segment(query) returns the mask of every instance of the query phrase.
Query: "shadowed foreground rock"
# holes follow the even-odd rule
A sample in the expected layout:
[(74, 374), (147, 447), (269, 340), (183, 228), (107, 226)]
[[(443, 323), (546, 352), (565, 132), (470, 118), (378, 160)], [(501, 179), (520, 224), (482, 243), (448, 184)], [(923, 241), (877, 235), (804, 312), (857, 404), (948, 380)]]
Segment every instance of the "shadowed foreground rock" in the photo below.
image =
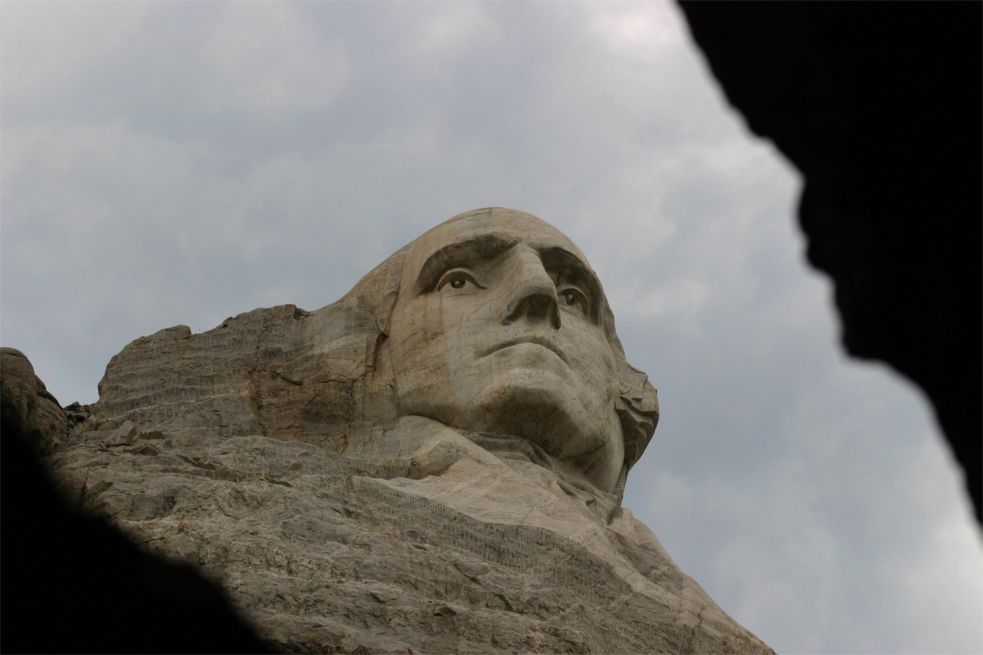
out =
[(691, 30), (727, 96), (757, 135), (771, 139), (802, 173), (805, 181), (799, 212), (810, 263), (832, 277), (846, 351), (854, 357), (884, 361), (920, 386), (932, 402), (939, 423), (963, 471), (977, 519), (982, 522), (981, 392), (981, 296), (981, 198), (981, 28), (983, 6), (980, 2), (842, 3), (752, 3), (680, 2)]
[(38, 652), (202, 652), (273, 652), (233, 611), (226, 595), (186, 564), (175, 563), (143, 551), (106, 522), (85, 515), (68, 506), (37, 459), (37, 450), (47, 450), (67, 437), (67, 419), (21, 352), (3, 347), (0, 361), (2, 410), (2, 551), (2, 626), (0, 648), (5, 653)]
[(659, 411), (654, 387), (626, 361), (601, 284), (576, 246), (547, 224), (523, 212), (496, 208), (465, 213), (433, 229), (382, 263), (336, 303), (310, 313), (288, 305), (244, 313), (201, 335), (179, 325), (136, 340), (111, 360), (100, 384), (100, 399), (49, 461), (88, 509), (108, 515), (137, 541), (168, 555), (192, 561), (220, 580), (261, 631), (287, 650), (306, 652), (387, 652), (740, 653), (772, 651), (731, 619), (670, 558), (653, 534), (620, 505), (625, 479), (652, 437)]

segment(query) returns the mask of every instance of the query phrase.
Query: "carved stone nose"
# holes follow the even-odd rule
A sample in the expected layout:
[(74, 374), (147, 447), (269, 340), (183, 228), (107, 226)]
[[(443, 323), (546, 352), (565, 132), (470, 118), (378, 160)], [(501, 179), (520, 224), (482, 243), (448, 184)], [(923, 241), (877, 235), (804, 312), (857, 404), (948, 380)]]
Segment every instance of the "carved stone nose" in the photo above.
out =
[(521, 320), (532, 322), (547, 322), (556, 329), (560, 329), (560, 318), (555, 284), (545, 269), (537, 253), (530, 249), (516, 253), (509, 265), (514, 268), (510, 281), (510, 294), (504, 322), (506, 324)]

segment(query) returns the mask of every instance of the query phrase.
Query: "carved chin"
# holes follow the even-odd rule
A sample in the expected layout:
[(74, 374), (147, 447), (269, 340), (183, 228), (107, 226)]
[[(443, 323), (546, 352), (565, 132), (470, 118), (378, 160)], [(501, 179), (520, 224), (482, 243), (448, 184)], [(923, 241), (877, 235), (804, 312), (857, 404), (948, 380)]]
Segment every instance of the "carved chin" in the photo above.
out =
[(454, 418), (458, 420), (462, 428), (477, 431), (520, 436), (534, 443), (552, 456), (561, 459), (571, 459), (594, 451), (603, 458), (610, 449), (605, 447), (613, 440), (621, 438), (613, 411), (585, 407), (575, 390), (552, 375), (538, 371), (513, 372), (506, 380), (492, 381), (482, 389), (472, 406)]
[(399, 396), (400, 414), (425, 416), (460, 430), (521, 437), (533, 443), (554, 458), (566, 461), (607, 491), (619, 473), (624, 458), (621, 428), (612, 403), (598, 399), (598, 389), (584, 389), (570, 381), (573, 376), (543, 368), (513, 369), (506, 371), (484, 371), (484, 375), (460, 376), (452, 387), (444, 384), (422, 386)]

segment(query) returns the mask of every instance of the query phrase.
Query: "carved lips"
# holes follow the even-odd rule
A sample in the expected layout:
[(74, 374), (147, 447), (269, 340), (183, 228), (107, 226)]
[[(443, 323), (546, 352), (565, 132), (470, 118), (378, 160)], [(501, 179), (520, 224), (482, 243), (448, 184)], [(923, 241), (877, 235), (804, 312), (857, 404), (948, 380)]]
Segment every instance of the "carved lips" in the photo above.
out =
[(480, 357), (514, 346), (522, 344), (532, 344), (540, 346), (551, 351), (561, 359), (565, 364), (570, 365), (566, 357), (557, 345), (551, 340), (547, 338), (538, 336), (526, 336), (524, 337), (518, 337), (507, 340), (488, 349), (481, 353)]

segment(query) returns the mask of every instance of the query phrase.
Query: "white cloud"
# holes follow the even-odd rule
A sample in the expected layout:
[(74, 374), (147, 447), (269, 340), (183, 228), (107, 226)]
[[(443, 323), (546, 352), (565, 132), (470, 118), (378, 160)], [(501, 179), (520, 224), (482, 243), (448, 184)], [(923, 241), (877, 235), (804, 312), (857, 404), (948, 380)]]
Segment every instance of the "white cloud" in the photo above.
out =
[(3, 100), (5, 105), (23, 106), (30, 102), (43, 103), (79, 84), (82, 77), (96, 67), (105, 64), (114, 53), (124, 49), (151, 9), (149, 4), (135, 3), (125, 5), (106, 3), (33, 2), (5, 2), (2, 6), (2, 46)]
[(452, 58), (466, 55), (468, 50), (493, 46), (498, 42), (500, 36), (497, 24), (486, 15), (480, 3), (458, 3), (441, 7), (441, 11), (428, 20), (418, 23), (419, 30), (414, 34), (415, 40), (414, 46), (419, 53), (432, 59), (443, 58)]
[[(940, 523), (930, 536), (930, 550), (902, 573), (901, 585), (911, 621), (920, 621), (932, 625), (937, 632), (930, 638), (924, 634), (911, 646), (911, 650), (920, 652), (979, 653), (983, 647), (983, 585), (979, 581), (983, 565), (983, 543), (967, 524), (964, 508), (950, 505), (949, 510), (940, 516)], [(977, 584), (971, 582), (975, 577)]]
[(621, 56), (651, 60), (655, 60), (662, 51), (671, 48), (679, 48), (683, 45), (684, 34), (678, 9), (666, 3), (648, 3), (644, 4), (597, 4), (592, 6), (595, 12), (590, 21), (590, 30), (602, 39), (606, 47)]
[(346, 49), (343, 43), (336, 41), (324, 43), (298, 13), (297, 5), (289, 3), (226, 3), (209, 36), (202, 47), (202, 61), (208, 74), (208, 80), (201, 91), (204, 101), (212, 111), (255, 111), (271, 115), (280, 112), (321, 109), (330, 104), (344, 91), (348, 82), (349, 68)]
[(617, 310), (617, 315), (625, 317), (660, 318), (667, 319), (682, 327), (699, 329), (695, 322), (699, 314), (710, 298), (711, 293), (707, 283), (687, 277), (678, 277), (647, 291), (636, 290), (627, 292), (617, 289), (609, 293), (611, 303)]

